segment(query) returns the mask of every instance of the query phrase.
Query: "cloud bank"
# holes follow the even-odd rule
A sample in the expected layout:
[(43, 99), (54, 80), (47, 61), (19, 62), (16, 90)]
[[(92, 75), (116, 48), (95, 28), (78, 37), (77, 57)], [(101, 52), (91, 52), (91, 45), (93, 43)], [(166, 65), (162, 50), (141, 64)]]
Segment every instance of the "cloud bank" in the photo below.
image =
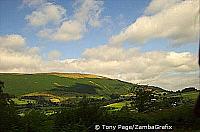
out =
[[(120, 34), (115, 35), (110, 38), (110, 43), (113, 44), (121, 44), (125, 42), (129, 42), (133, 44), (143, 44), (147, 42), (152, 39), (161, 38), (170, 40), (173, 45), (179, 46), (184, 44), (196, 42), (198, 41), (200, 27), (199, 29), (199, 1), (197, 0), (187, 0), (183, 1), (177, 0), (153, 0), (144, 12), (154, 14), (149, 16), (145, 15), (140, 17), (133, 23), (124, 30), (119, 33)], [(169, 4), (164, 4), (167, 3)]]
[(10, 35), (0, 36), (0, 72), (35, 72), (40, 71), (40, 66), (42, 63), (42, 59), (38, 52), (39, 52), (39, 49), (36, 47), (29, 48), (26, 44), (26, 40), (23, 36), (15, 34)]

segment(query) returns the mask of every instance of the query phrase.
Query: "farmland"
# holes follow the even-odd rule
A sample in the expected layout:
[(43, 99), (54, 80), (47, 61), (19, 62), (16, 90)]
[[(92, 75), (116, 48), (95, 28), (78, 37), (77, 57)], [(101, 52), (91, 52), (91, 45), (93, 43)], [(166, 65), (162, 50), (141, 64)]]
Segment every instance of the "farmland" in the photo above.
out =
[[(174, 126), (176, 130), (181, 130), (185, 129), (178, 123), (180, 122), (190, 129), (198, 129), (198, 119), (192, 115), (192, 110), (199, 94), (199, 90), (192, 87), (177, 91), (168, 91), (158, 87), (145, 85), (134, 84), (114, 79), (102, 77), (95, 75), (68, 73), (48, 73), (26, 74), (2, 73), (0, 75), (0, 79), (4, 84), (4, 88), (2, 85), (1, 87), (3, 91), (1, 94), (2, 101), (9, 102), (6, 107), (2, 105), (2, 112), (11, 111), (5, 118), (10, 118), (16, 126), (13, 128), (10, 126), (13, 130), (19, 129), (23, 131), (28, 130), (27, 125), (33, 129), (46, 131), (51, 130), (61, 131), (76, 130), (78, 129), (86, 131), (92, 129), (90, 127), (93, 122), (102, 123), (108, 123), (107, 121), (114, 123), (112, 124), (124, 123), (129, 124), (133, 122), (137, 122), (141, 124), (162, 123), (168, 123)], [(63, 123), (73, 124), (70, 126), (63, 124)], [(45, 123), (42, 125), (36, 123), (38, 122)], [(2, 125), (6, 126), (4, 121)], [(40, 126), (40, 128), (36, 128), (35, 126)], [(8, 97), (10, 99), (3, 100)], [(21, 120), (16, 124), (17, 120)], [(77, 129), (77, 121), (79, 126)], [(5, 106), (5, 103), (0, 104)]]

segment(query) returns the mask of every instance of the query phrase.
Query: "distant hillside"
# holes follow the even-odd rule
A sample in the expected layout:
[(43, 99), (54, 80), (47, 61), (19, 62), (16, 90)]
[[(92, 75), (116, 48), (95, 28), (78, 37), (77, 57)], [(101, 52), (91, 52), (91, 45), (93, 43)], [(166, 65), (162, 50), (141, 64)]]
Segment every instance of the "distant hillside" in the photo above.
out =
[[(5, 82), (6, 88), (3, 90), (6, 92), (13, 95), (19, 96), (31, 93), (48, 93), (61, 96), (65, 96), (85, 94), (96, 95), (101, 95), (122, 94), (126, 94), (135, 89), (136, 88), (140, 87), (140, 85), (129, 83), (114, 79), (111, 79), (95, 75), (90, 74), (68, 73), (46, 73), (28, 74), (6, 73), (0, 73), (0, 80)], [(162, 90), (161, 88), (153, 87), (154, 90), (158, 90), (158, 91)]]
[(92, 74), (87, 74), (73, 73), (63, 73), (51, 72), (53, 73), (48, 73), (46, 74), (53, 75), (54, 75), (62, 77), (75, 78), (101, 78), (103, 77)]

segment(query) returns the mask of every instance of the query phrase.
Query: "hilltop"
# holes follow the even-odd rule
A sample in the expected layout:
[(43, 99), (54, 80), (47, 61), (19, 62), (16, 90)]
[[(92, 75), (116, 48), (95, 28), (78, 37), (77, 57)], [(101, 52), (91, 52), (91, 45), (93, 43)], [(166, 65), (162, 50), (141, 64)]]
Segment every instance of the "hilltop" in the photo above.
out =
[(45, 73), (51, 75), (55, 75), (61, 77), (76, 78), (76, 79), (79, 78), (104, 78), (102, 76), (94, 75), (95, 74), (90, 74), (76, 73), (63, 73), (54, 72), (50, 73)]
[[(113, 94), (127, 94), (131, 91), (133, 91), (140, 86), (145, 87), (143, 85), (139, 85), (130, 83), (115, 79), (112, 79), (96, 75), (91, 74), (69, 73), (59, 73), (53, 72), (55, 73), (42, 73), (30, 74), (8, 73), (0, 73), (0, 80), (4, 82), (5, 82), (6, 87), (4, 91), (12, 95), (20, 96), (32, 93), (48, 94), (52, 94), (58, 96), (73, 96), (85, 94), (88, 95), (100, 95), (105, 96)], [(160, 91), (164, 90), (160, 88), (151, 86), (147, 86), (150, 88), (154, 90), (155, 91)]]

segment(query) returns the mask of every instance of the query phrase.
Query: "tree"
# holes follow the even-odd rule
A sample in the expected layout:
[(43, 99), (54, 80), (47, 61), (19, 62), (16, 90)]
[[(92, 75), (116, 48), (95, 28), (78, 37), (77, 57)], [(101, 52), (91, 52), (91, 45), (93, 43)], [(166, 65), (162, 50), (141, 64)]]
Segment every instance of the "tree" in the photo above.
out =
[(31, 112), (26, 113), (24, 117), (22, 117), (23, 124), (23, 128), (24, 130), (22, 131), (33, 132), (49, 132), (53, 131), (53, 127), (54, 123), (53, 120), (49, 119), (45, 114), (40, 111), (34, 110), (29, 111)]
[(200, 95), (198, 95), (198, 97), (196, 101), (195, 108), (194, 106), (193, 112), (195, 116), (200, 117)]
[(146, 112), (150, 110), (153, 106), (153, 102), (150, 100), (154, 98), (154, 96), (153, 96), (151, 91), (146, 91), (143, 89), (138, 89), (140, 90), (136, 92), (136, 97), (134, 101), (135, 105), (135, 106), (138, 110), (138, 112)]
[(0, 94), (3, 93), (3, 88), (5, 87), (4, 82), (0, 80)]
[(3, 92), (3, 88), (5, 87), (4, 82), (0, 81), (0, 130), (1, 132), (8, 131), (8, 130), (11, 131), (16, 131), (14, 130), (19, 129), (19, 116), (18, 116), (16, 111), (14, 105), (13, 101), (10, 99), (10, 95), (6, 93)]

